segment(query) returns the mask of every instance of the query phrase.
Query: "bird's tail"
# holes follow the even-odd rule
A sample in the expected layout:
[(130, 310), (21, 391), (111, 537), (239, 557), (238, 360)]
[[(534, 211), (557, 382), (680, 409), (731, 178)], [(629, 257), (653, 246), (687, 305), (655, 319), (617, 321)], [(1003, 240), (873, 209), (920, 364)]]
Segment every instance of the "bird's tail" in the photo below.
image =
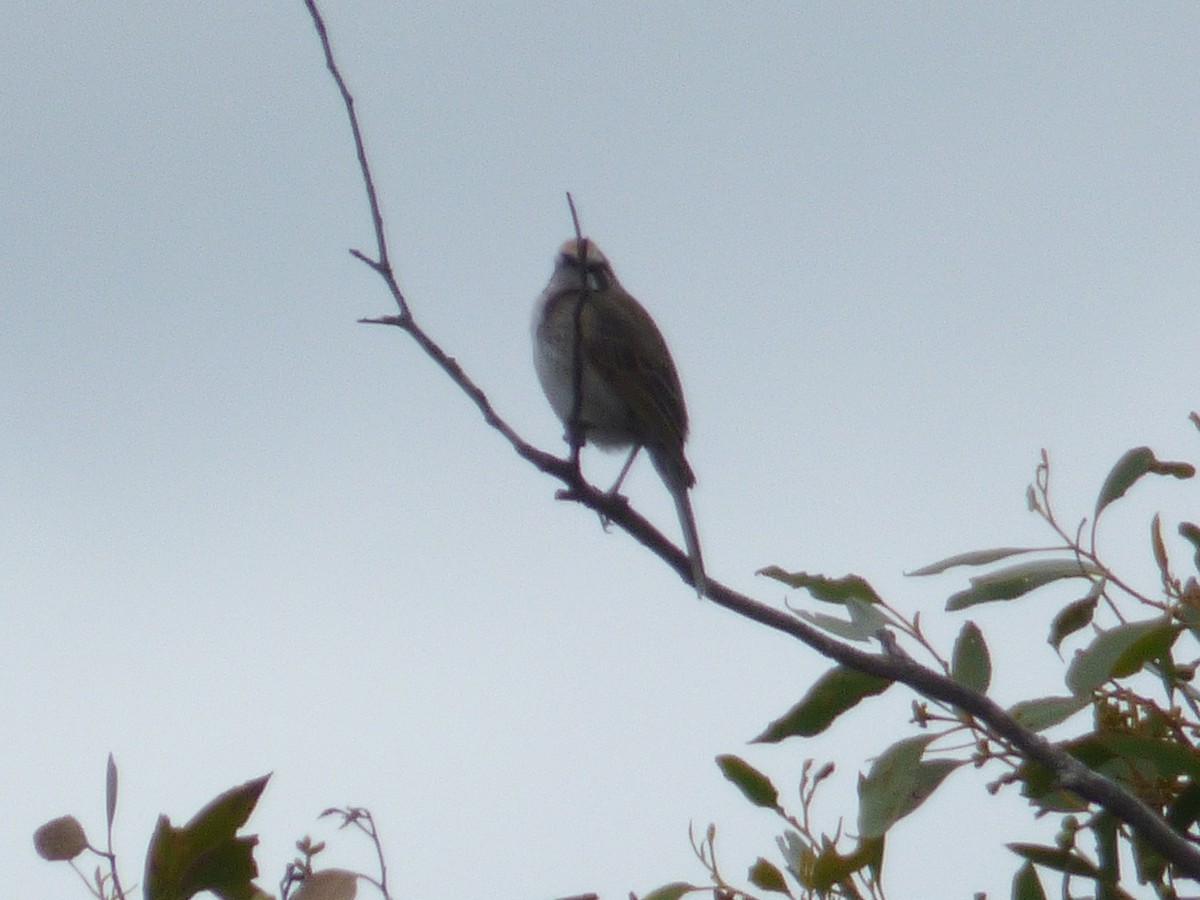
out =
[(690, 564), (693, 583), (699, 597), (704, 597), (707, 586), (698, 534), (689, 497), (689, 488), (695, 484), (695, 476), (682, 452), (668, 453), (658, 448), (648, 448), (655, 468), (673, 496)]
[(698, 534), (687, 488), (680, 485), (670, 485), (681, 526), (691, 568), (693, 583), (699, 598), (704, 596), (707, 586)]

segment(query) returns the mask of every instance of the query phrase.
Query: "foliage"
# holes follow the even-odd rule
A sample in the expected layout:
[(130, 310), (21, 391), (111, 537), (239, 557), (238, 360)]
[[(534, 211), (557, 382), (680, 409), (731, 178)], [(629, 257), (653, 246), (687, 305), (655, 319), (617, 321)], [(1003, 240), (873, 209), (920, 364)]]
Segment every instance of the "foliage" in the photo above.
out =
[[(1064, 664), (1065, 694), (1025, 698), (1007, 709), (1023, 728), (1040, 733), (1072, 722), (1073, 730), (1054, 742), (1080, 761), (1133, 793), (1192, 842), (1200, 842), (1200, 693), (1192, 686), (1200, 640), (1200, 525), (1182, 521), (1176, 529), (1193, 550), (1186, 575), (1178, 575), (1166, 547), (1159, 515), (1150, 524), (1150, 548), (1161, 582), (1157, 592), (1141, 592), (1117, 575), (1097, 553), (1097, 529), (1104, 512), (1146, 476), (1193, 477), (1192, 464), (1160, 460), (1148, 447), (1138, 447), (1119, 458), (1101, 487), (1091, 517), (1068, 533), (1051, 505), (1049, 460), (1044, 451), (1027, 496), (1029, 508), (1051, 529), (1059, 543), (1043, 548), (1006, 547), (962, 553), (909, 573), (922, 578), (965, 567), (981, 570), (945, 602), (950, 613), (988, 603), (1016, 601), (1057, 583), (1081, 587), (1050, 619), (1046, 641), (1056, 653), (1070, 642), (1075, 652)], [(745, 878), (758, 891), (806, 898), (883, 896), (880, 880), (885, 845), (890, 829), (932, 795), (950, 774), (964, 765), (999, 770), (988, 790), (1017, 786), (1038, 816), (1058, 816), (1059, 832), (1054, 845), (1007, 844), (1021, 862), (1013, 881), (1013, 900), (1047, 897), (1042, 875), (1058, 880), (1060, 896), (1127, 897), (1131, 879), (1163, 898), (1175, 898), (1182, 874), (1108, 812), (1089, 805), (1059, 785), (1047, 769), (1024, 758), (1003, 736), (966, 712), (944, 703), (915, 699), (912, 721), (918, 731), (882, 750), (858, 783), (859, 809), (853, 839), (838, 828), (832, 837), (813, 831), (810, 806), (817, 786), (833, 769), (829, 764), (813, 775), (810, 760), (800, 773), (800, 815), (786, 813), (772, 779), (736, 756), (718, 756), (720, 770), (752, 804), (780, 816), (788, 826), (777, 841), (782, 867), (760, 856)], [(966, 620), (948, 656), (938, 651), (922, 630), (919, 614), (906, 619), (859, 575), (836, 578), (770, 567), (760, 573), (844, 610), (845, 617), (795, 610), (799, 617), (844, 640), (881, 642), (886, 653), (922, 653), (938, 670), (972, 691), (987, 695), (995, 662), (979, 624)], [(772, 722), (754, 741), (772, 743), (815, 734), (892, 685), (888, 680), (836, 666), (821, 677), (794, 707)], [(755, 895), (728, 882), (715, 863), (715, 827), (695, 849), (712, 885), (673, 883), (642, 898), (672, 897), (716, 889), (717, 896), (747, 900)], [(1134, 862), (1132, 874), (1122, 870), (1122, 859)], [(1077, 715), (1090, 708), (1090, 723)]]
[[(145, 900), (186, 900), (205, 892), (224, 900), (272, 900), (271, 896), (253, 883), (259, 873), (253, 856), (258, 837), (238, 834), (251, 815), (269, 779), (269, 774), (230, 789), (215, 798), (182, 827), (174, 827), (166, 816), (160, 816), (146, 855), (144, 893)], [(46, 823), (34, 833), (35, 850), (46, 860), (69, 862), (96, 900), (128, 900), (130, 890), (122, 886), (112, 845), (112, 831), (117, 805), (117, 769), (111, 753), (108, 760), (106, 801), (107, 845), (103, 851), (91, 845), (81, 824), (74, 816), (61, 816)], [(300, 854), (286, 869), (280, 888), (280, 900), (354, 900), (360, 880), (375, 887), (384, 900), (391, 900), (382, 848), (372, 815), (365, 808), (327, 809), (320, 815), (341, 817), (340, 828), (353, 827), (365, 834), (375, 847), (380, 867), (380, 878), (336, 868), (315, 868), (312, 860), (326, 848), (324, 842), (315, 843), (307, 836), (296, 843)], [(86, 851), (102, 858), (90, 880), (76, 864), (76, 859)]]

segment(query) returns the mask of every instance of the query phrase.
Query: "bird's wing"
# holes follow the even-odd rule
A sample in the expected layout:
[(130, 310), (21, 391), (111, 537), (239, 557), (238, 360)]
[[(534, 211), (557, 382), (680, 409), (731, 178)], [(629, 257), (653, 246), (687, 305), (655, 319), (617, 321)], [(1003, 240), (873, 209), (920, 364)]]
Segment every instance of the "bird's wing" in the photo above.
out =
[(627, 403), (647, 446), (678, 451), (681, 458), (688, 425), (680, 380), (662, 335), (650, 316), (636, 300), (626, 294), (627, 302), (615, 303), (599, 294), (586, 295), (582, 313), (583, 345), (587, 360)]

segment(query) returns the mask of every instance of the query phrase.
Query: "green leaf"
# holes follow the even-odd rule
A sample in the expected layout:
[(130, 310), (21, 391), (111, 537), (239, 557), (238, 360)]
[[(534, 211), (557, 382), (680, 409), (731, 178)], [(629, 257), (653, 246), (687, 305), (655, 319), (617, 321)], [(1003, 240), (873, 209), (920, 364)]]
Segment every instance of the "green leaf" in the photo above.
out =
[(118, 792), (118, 772), (112, 752), (108, 756), (106, 771), (106, 816), (108, 828), (112, 829), (114, 823)]
[(1142, 759), (1137, 756), (1136, 749), (1129, 755), (1123, 754), (1114, 744), (1111, 739), (1113, 735), (1093, 733), (1065, 742), (1058, 746), (1089, 768), (1113, 780), (1128, 783), (1143, 783), (1155, 777), (1156, 765), (1154, 761)]
[(1100, 873), (1096, 866), (1086, 859), (1067, 850), (1054, 847), (1024, 843), (1010, 843), (1005, 846), (1013, 852), (1030, 862), (1067, 874), (1100, 879)]
[(986, 694), (989, 686), (992, 670), (989, 653), (982, 632), (974, 622), (968, 621), (963, 626), (957, 638), (953, 649), (951, 667), (951, 678), (960, 684), (980, 694)]
[(716, 761), (724, 776), (739, 788), (747, 799), (756, 806), (771, 809), (778, 809), (778, 791), (768, 777), (735, 755), (722, 755), (717, 757)]
[(1191, 478), (1195, 473), (1194, 467), (1187, 463), (1179, 462), (1166, 462), (1158, 460), (1151, 448), (1143, 446), (1132, 449), (1124, 454), (1109, 473), (1102, 487), (1095, 506), (1094, 518), (1098, 518), (1103, 509), (1116, 500), (1123, 496), (1134, 483), (1146, 474), (1170, 475), (1180, 479)]
[(1007, 547), (984, 550), (971, 551), (953, 556), (925, 566), (906, 574), (911, 577), (936, 575), (958, 566), (973, 566), (986, 565), (1016, 555), (1034, 552), (1038, 552), (1036, 548), (1019, 548)]
[(1179, 633), (1179, 627), (1161, 618), (1153, 620), (1123, 624), (1098, 635), (1090, 646), (1076, 655), (1068, 668), (1066, 679), (1067, 685), (1076, 696), (1082, 697), (1090, 695), (1092, 691), (1111, 678), (1127, 677), (1140, 669), (1146, 662), (1160, 658), (1167, 652)]
[(795, 614), (810, 624), (828, 633), (846, 640), (865, 642), (877, 631), (865, 631), (860, 624), (849, 621), (827, 614), (802, 610), (797, 610)]
[(1062, 579), (1084, 577), (1089, 578), (1101, 575), (1101, 571), (1093, 564), (1072, 558), (1044, 560), (1023, 563), (971, 578), (971, 587), (951, 596), (946, 605), (947, 611), (957, 611), (980, 603), (1018, 598), (1042, 586)]
[(1194, 562), (1198, 571), (1200, 571), (1200, 526), (1190, 522), (1183, 522), (1178, 527), (1179, 534), (1191, 543), (1195, 551), (1194, 558)]
[(1169, 582), (1170, 576), (1169, 561), (1161, 529), (1161, 517), (1157, 512), (1152, 519), (1151, 528), (1151, 538), (1154, 557), (1161, 575), (1165, 583)]
[(1193, 779), (1175, 798), (1168, 807), (1166, 817), (1169, 824), (1181, 833), (1185, 832), (1195, 823), (1200, 820), (1200, 785)]
[(864, 867), (869, 869), (875, 881), (880, 881), (885, 843), (885, 838), (881, 836), (877, 838), (860, 838), (858, 847), (853, 854), (853, 858)]
[(1132, 837), (1131, 842), (1138, 882), (1142, 884), (1161, 884), (1167, 869), (1166, 861), (1150, 843), (1139, 836), (1135, 833)]
[(690, 892), (699, 891), (707, 889), (684, 882), (675, 882), (663, 886), (643, 895), (641, 900), (677, 900)]
[(144, 884), (146, 900), (185, 900), (203, 891), (209, 891), (223, 900), (253, 900), (263, 895), (252, 883), (258, 872), (252, 855), (258, 837), (237, 837), (236, 833), (245, 823), (255, 806), (270, 775), (252, 780), (217, 797), (181, 828), (173, 827), (166, 816), (160, 816), (148, 851)]
[(1094, 515), (1098, 517), (1101, 511), (1108, 505), (1121, 497), (1134, 483), (1148, 472), (1156, 460), (1154, 452), (1149, 447), (1143, 446), (1128, 450), (1114, 466), (1106, 478), (1096, 502)]
[(1074, 739), (1063, 742), (1059, 745), (1061, 749), (1069, 753), (1082, 763), (1090, 768), (1099, 770), (1118, 758), (1117, 754), (1106, 745), (1100, 735), (1093, 732)]
[(847, 640), (866, 641), (876, 636), (880, 630), (888, 624), (888, 620), (879, 610), (877, 605), (866, 603), (857, 599), (851, 598), (846, 601), (845, 606), (851, 618), (847, 621), (827, 614), (804, 611), (796, 611), (799, 616), (819, 628)]
[(765, 858), (759, 857), (748, 873), (748, 880), (755, 886), (764, 890), (791, 895), (782, 872)]
[(812, 853), (807, 844), (798, 833), (791, 829), (776, 837), (776, 843), (784, 859), (786, 869), (806, 887), (811, 887), (804, 880), (804, 873), (810, 866)]
[(1136, 763), (1143, 772), (1147, 766), (1152, 766), (1154, 770), (1150, 777), (1167, 778), (1187, 777), (1189, 783), (1195, 783), (1200, 776), (1200, 755), (1184, 743), (1127, 733), (1102, 734), (1099, 738), (1100, 745)]
[(853, 574), (838, 578), (830, 578), (826, 576), (802, 572), (790, 573), (777, 566), (770, 566), (760, 570), (757, 574), (767, 576), (797, 589), (805, 589), (816, 599), (829, 603), (843, 604), (852, 598), (868, 603), (878, 603), (882, 602), (880, 597), (865, 579)]
[(1104, 585), (1103, 581), (1095, 581), (1084, 597), (1065, 606), (1055, 617), (1052, 622), (1048, 641), (1057, 651), (1066, 637), (1091, 623)]
[(864, 868), (869, 868), (877, 875), (882, 862), (884, 837), (860, 839), (858, 846), (848, 854), (840, 854), (832, 840), (826, 837), (819, 851), (811, 856), (811, 864), (806, 867), (805, 873), (808, 877), (801, 880), (804, 887), (822, 897), (831, 894), (835, 886), (847, 884), (853, 875)]
[(1034, 732), (1039, 732), (1062, 723), (1075, 714), (1090, 705), (1088, 698), (1073, 696), (1047, 697), (1018, 702), (1008, 709), (1008, 713), (1022, 726)]
[(880, 694), (893, 684), (889, 680), (838, 665), (822, 675), (803, 698), (783, 716), (769, 724), (762, 734), (753, 739), (753, 743), (775, 743), (793, 736), (811, 737), (824, 731), (839, 716), (867, 697)]
[(860, 803), (858, 830), (860, 837), (871, 838), (883, 836), (895, 822), (916, 808), (912, 800), (918, 794), (921, 756), (934, 735), (928, 735), (903, 740), (894, 744), (876, 759), (867, 775), (860, 777), (858, 787)]
[(1012, 900), (1048, 900), (1032, 863), (1027, 860), (1018, 871), (1014, 877), (1011, 896)]
[(966, 762), (946, 759), (923, 760), (918, 767), (917, 777), (913, 792), (911, 793), (908, 806), (902, 810), (901, 817), (907, 816), (927, 800), (948, 776)]

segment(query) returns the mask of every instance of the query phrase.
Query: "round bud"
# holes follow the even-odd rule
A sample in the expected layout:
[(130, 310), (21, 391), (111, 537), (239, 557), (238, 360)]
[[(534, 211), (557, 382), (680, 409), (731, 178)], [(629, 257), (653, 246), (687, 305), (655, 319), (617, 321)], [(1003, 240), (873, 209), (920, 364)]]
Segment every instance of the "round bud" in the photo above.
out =
[(34, 842), (37, 853), (43, 858), (50, 861), (71, 861), (88, 847), (88, 842), (83, 828), (75, 817), (68, 815), (53, 819), (37, 829), (34, 834)]

